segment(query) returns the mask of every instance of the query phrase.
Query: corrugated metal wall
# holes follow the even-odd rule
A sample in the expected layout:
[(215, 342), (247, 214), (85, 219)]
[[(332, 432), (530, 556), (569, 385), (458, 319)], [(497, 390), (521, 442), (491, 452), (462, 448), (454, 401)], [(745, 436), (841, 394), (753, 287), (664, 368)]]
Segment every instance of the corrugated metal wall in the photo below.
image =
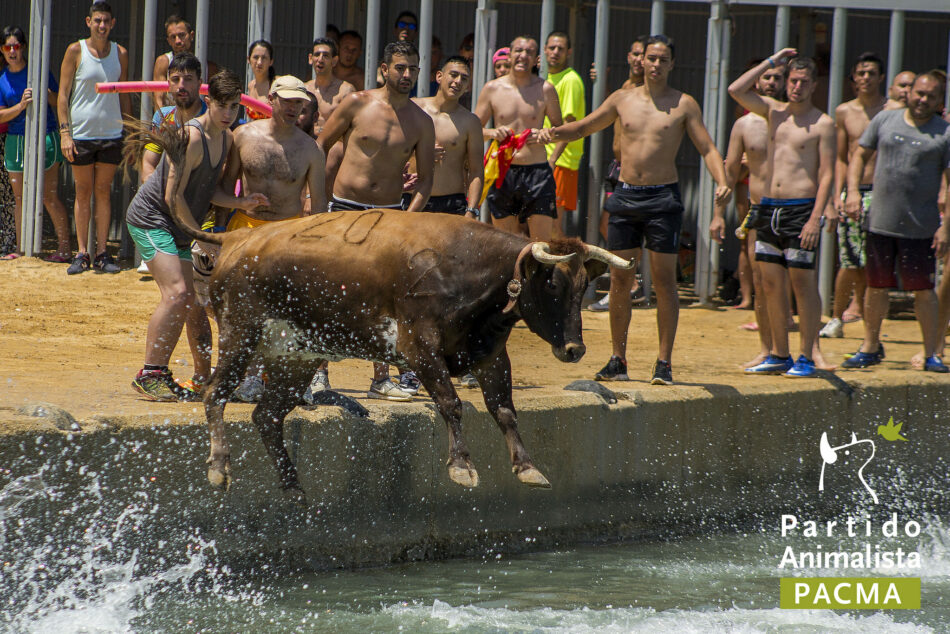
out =
[[(670, 2), (666, 5), (666, 32), (677, 41), (676, 62), (670, 84), (703, 101), (708, 3)], [(310, 77), (306, 58), (312, 36), (313, 0), (275, 0), (272, 35), (278, 72)], [(243, 74), (246, 61), (247, 2), (243, 0), (212, 0), (210, 22), (213, 26), (208, 56), (222, 66)], [(609, 19), (608, 86), (615, 90), (627, 75), (626, 53), (633, 38), (649, 30), (651, 6), (649, 0), (613, 0)], [(749, 59), (772, 53), (774, 32), (774, 8), (742, 5), (730, 8), (733, 25), (731, 58), (732, 78), (739, 75)], [(906, 24), (905, 68), (920, 70), (946, 65), (950, 14), (907, 14)], [(556, 29), (570, 29), (571, 7), (576, 9), (576, 37), (573, 64), (585, 78), (593, 57), (596, 3), (592, 0), (559, 0), (555, 20)], [(453, 54), (464, 36), (474, 30), (475, 0), (435, 0), (432, 29), (442, 42), (444, 55)], [(890, 14), (883, 11), (850, 11), (846, 51), (849, 60), (867, 49), (886, 55)], [(66, 45), (87, 33), (83, 20), (89, 0), (54, 0), (51, 55), (56, 75)], [(520, 33), (538, 33), (540, 20), (540, 0), (498, 1), (498, 41), (500, 46)], [(831, 10), (792, 9), (791, 43), (804, 42), (808, 53), (830, 44)], [(701, 161), (689, 141), (685, 141), (678, 158), (682, 188), (687, 209), (687, 242), (695, 236), (695, 219), (700, 201), (695, 198)], [(365, 0), (330, 0), (327, 21), (343, 29), (365, 30)], [(384, 0), (380, 22), (381, 43), (388, 41), (397, 15), (404, 8), (418, 12), (419, 0), (405, 2)], [(28, 28), (29, 0), (0, 0), (0, 21)], [(130, 0), (113, 0), (117, 23), (113, 38), (127, 46), (130, 40), (130, 21), (135, 10)], [(158, 0), (159, 31), (166, 15), (178, 13), (193, 21), (197, 0)], [(140, 76), (141, 59), (139, 52), (131, 49), (133, 79)], [(735, 260), (736, 245), (728, 243), (724, 264), (730, 267)], [(157, 51), (165, 51), (164, 32), (157, 33)], [(821, 41), (822, 28), (815, 25), (825, 25), (825, 43)], [(609, 160), (610, 146), (607, 142), (604, 160)], [(141, 26), (135, 41), (141, 42)]]

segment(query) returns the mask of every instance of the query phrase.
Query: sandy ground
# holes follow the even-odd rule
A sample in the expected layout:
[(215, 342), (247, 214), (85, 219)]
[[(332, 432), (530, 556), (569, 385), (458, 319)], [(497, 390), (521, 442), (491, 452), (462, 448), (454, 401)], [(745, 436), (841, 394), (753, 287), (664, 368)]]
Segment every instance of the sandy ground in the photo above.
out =
[[(159, 418), (166, 415), (193, 411), (195, 403), (151, 403), (133, 391), (129, 384), (142, 363), (147, 321), (160, 296), (155, 281), (130, 269), (115, 275), (88, 273), (67, 277), (64, 265), (43, 262), (35, 258), (23, 258), (0, 264), (0, 431), (15, 424), (12, 410), (28, 402), (44, 401), (58, 405), (81, 420), (97, 414)], [(692, 308), (684, 297), (673, 363), (675, 386), (667, 388), (647, 385), (656, 351), (655, 309), (635, 308), (628, 343), (631, 382), (607, 384), (617, 390), (636, 390), (663, 398), (688, 398), (699, 390), (711, 391), (716, 386), (731, 386), (743, 391), (787, 389), (814, 389), (815, 380), (793, 381), (780, 377), (746, 377), (738, 367), (758, 352), (757, 334), (738, 328), (754, 318), (750, 310)], [(584, 337), (589, 352), (578, 364), (564, 364), (554, 359), (549, 346), (521, 325), (514, 330), (508, 344), (514, 372), (516, 405), (564, 393), (561, 388), (576, 379), (591, 379), (610, 357), (608, 315), (584, 311)], [(920, 349), (917, 323), (911, 320), (888, 320), (884, 326), (887, 360), (872, 371), (838, 371), (837, 375), (850, 383), (886, 381), (950, 381), (948, 377), (911, 370), (908, 360)], [(372, 373), (370, 362), (353, 360), (330, 365), (333, 388), (364, 401)], [(844, 339), (823, 340), (823, 348), (831, 362), (840, 364), (843, 354), (857, 350), (863, 330), (858, 322), (846, 326)], [(175, 351), (170, 367), (177, 377), (191, 376), (191, 357), (184, 336)], [(473, 390), (459, 390), (463, 399), (480, 404), (481, 395)], [(792, 334), (792, 350), (798, 350), (798, 334)]]

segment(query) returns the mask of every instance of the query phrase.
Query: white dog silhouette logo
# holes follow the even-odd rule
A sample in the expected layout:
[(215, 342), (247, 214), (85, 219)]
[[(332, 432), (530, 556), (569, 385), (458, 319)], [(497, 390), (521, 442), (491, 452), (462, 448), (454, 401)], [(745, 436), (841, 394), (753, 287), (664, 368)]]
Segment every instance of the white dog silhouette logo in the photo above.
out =
[(869, 439), (858, 440), (853, 432), (851, 436), (851, 442), (835, 447), (831, 447), (828, 437), (827, 432), (823, 432), (819, 445), (820, 454), (823, 462), (820, 477), (818, 491), (824, 491), (824, 479), (825, 467), (830, 464), (834, 464), (838, 459), (838, 450), (845, 450), (845, 455), (849, 454), (848, 448), (859, 444), (866, 443), (871, 446), (871, 455), (861, 466), (857, 472), (857, 477), (870, 494), (875, 504), (879, 502), (874, 490), (868, 485), (863, 476), (863, 468), (869, 464), (875, 455), (875, 446), (873, 441)]

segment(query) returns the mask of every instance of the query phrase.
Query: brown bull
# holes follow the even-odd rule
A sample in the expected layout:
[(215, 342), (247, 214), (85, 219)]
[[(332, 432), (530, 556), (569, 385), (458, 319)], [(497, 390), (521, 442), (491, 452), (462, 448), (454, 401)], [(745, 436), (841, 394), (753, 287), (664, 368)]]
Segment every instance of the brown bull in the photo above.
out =
[(283, 444), (282, 421), (299, 403), (321, 359), (359, 358), (404, 366), (416, 372), (447, 424), (449, 443), (449, 478), (463, 486), (476, 486), (479, 480), (461, 433), (462, 404), (450, 379), (470, 371), (477, 377), (488, 409), (504, 434), (515, 474), (525, 484), (544, 487), (551, 485), (531, 461), (518, 433), (506, 341), (514, 324), (523, 319), (530, 330), (552, 345), (552, 353), (563, 362), (578, 362), (585, 353), (581, 330), (581, 300), (589, 280), (605, 272), (607, 263), (628, 268), (633, 264), (575, 239), (539, 244), (462, 217), (383, 210), (326, 213), (224, 234), (203, 233), (173, 205), (175, 219), (194, 238), (223, 245), (210, 284), (210, 297), (219, 325), (219, 364), (203, 395), (212, 440), (208, 476), (213, 485), (228, 486), (230, 479), (230, 452), (222, 416), (229, 397), (242, 378), (253, 353), (260, 350), (270, 379), (252, 416), (285, 489), (299, 489), (296, 470)]

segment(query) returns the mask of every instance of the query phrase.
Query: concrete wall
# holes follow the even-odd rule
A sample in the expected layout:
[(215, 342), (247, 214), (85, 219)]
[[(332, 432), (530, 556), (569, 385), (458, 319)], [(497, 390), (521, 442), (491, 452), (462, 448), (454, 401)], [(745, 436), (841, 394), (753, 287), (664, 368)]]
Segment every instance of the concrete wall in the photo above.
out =
[[(851, 432), (876, 441), (878, 453), (864, 474), (881, 498), (880, 508), (906, 508), (909, 498), (933, 511), (945, 503), (948, 387), (902, 385), (869, 388), (850, 397), (829, 387), (794, 393), (742, 394), (728, 387), (704, 398), (683, 399), (668, 391), (650, 390), (608, 407), (592, 394), (578, 393), (521, 408), (520, 425), (528, 451), (553, 485), (552, 491), (526, 489), (511, 473), (502, 438), (486, 413), (466, 404), (464, 428), (482, 484), (470, 491), (451, 483), (445, 474), (446, 432), (430, 405), (373, 406), (371, 421), (340, 415), (338, 410), (296, 411), (288, 418), (285, 437), (309, 500), (303, 507), (282, 498), (273, 469), (249, 420), (250, 407), (231, 407), (234, 483), (228, 494), (210, 489), (204, 475), (208, 443), (203, 421), (113, 419), (103, 416), (84, 422), (82, 434), (35, 430), (0, 436), (0, 490), (19, 477), (38, 474), (47, 492), (28, 507), (30, 530), (79, 541), (95, 522), (134, 524), (134, 539), (144, 561), (179, 554), (197, 539), (213, 540), (218, 556), (233, 565), (267, 562), (323, 568), (535, 549), (601, 539), (645, 538), (759, 523), (777, 525), (779, 514), (817, 506), (863, 505), (867, 500), (860, 485), (837, 482), (830, 471), (826, 495), (817, 494), (820, 434), (827, 431), (834, 446), (848, 442)], [(908, 443), (886, 443), (874, 431), (890, 416), (905, 423)]]

